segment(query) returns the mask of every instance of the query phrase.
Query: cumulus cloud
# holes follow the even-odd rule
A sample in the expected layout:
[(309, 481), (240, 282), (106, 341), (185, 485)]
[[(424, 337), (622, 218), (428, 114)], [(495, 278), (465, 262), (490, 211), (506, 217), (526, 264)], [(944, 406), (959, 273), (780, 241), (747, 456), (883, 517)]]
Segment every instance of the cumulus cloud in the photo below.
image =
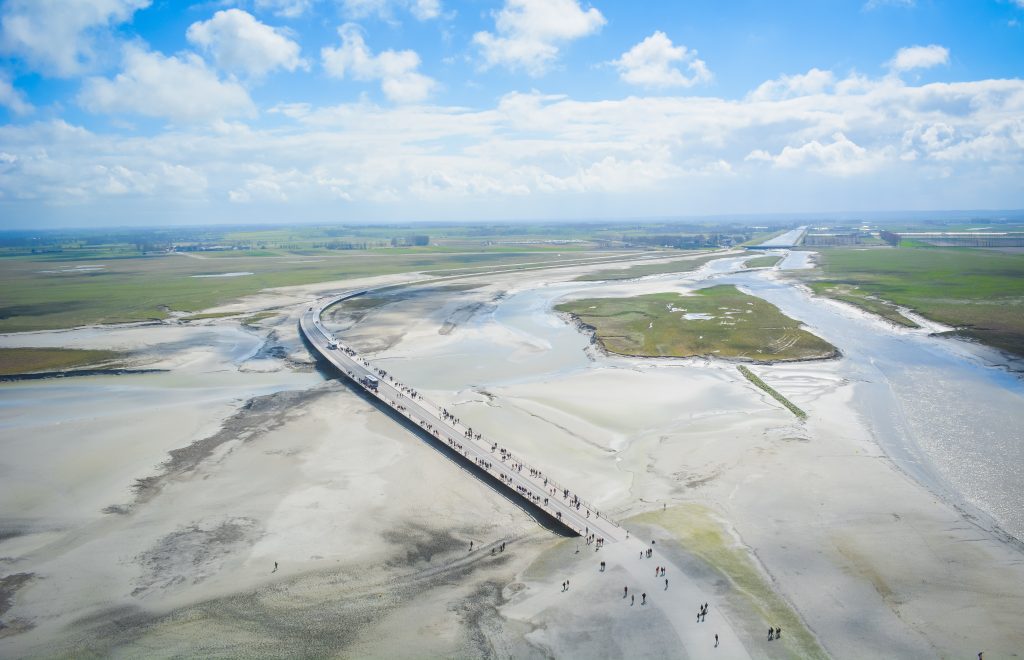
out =
[[(562, 95), (511, 92), (495, 105), (479, 109), (422, 105), (380, 106), (365, 100), (333, 106), (285, 104), (274, 109), (279, 120), (266, 130), (241, 124), (185, 125), (147, 136), (99, 134), (58, 121), (0, 125), (0, 215), (36, 218), (40, 208), (63, 205), (70, 220), (80, 217), (86, 205), (147, 198), (154, 217), (186, 195), (203, 198), (210, 216), (249, 220), (280, 203), (319, 221), (337, 217), (338, 203), (363, 217), (474, 218), (646, 214), (734, 212), (772, 209), (780, 211), (986, 205), (1016, 208), (1024, 203), (1024, 81), (1016, 79), (911, 85), (890, 76), (871, 78), (840, 79), (813, 94), (773, 93), (759, 99), (698, 96), (636, 96), (615, 100), (581, 101)], [(21, 212), (11, 206), (17, 199), (37, 200)], [(98, 211), (96, 217), (123, 217)]]
[(177, 122), (208, 122), (232, 116), (251, 116), (255, 114), (255, 108), (246, 90), (236, 82), (220, 80), (214, 72), (208, 69), (200, 57), (194, 54), (167, 56), (132, 45), (125, 47), (122, 72), (112, 79), (93, 77), (86, 80), (77, 100), (88, 111), (104, 113), (127, 113), (168, 119)]
[(0, 52), (21, 58), (35, 70), (51, 76), (68, 77), (78, 74), (87, 69), (96, 57), (95, 40), (108, 32), (109, 28), (129, 20), (136, 11), (149, 6), (151, 0), (7, 0), (0, 9)]
[(751, 92), (748, 98), (755, 101), (776, 100), (823, 93), (834, 85), (835, 80), (833, 72), (813, 68), (805, 74), (783, 75), (776, 79), (764, 82)]
[(949, 63), (949, 52), (947, 48), (935, 44), (926, 46), (916, 46), (901, 48), (887, 64), (890, 69), (896, 73), (917, 69), (928, 68)]
[(193, 23), (188, 29), (186, 35), (189, 42), (210, 53), (218, 66), (224, 70), (256, 77), (262, 76), (276, 69), (294, 70), (308, 66), (300, 56), (300, 47), (280, 30), (259, 22), (250, 13), (237, 9), (218, 11), (210, 20)]
[(837, 132), (832, 135), (832, 142), (828, 143), (812, 140), (798, 147), (787, 146), (776, 156), (771, 158), (776, 167), (787, 169), (807, 168), (841, 176), (847, 176), (864, 173), (871, 170), (879, 163), (879, 159), (869, 155), (867, 150), (846, 137), (842, 132)]
[(25, 100), (23, 93), (19, 90), (13, 87), (12, 83), (0, 71), (0, 106), (5, 107), (11, 112), (17, 115), (24, 115), (33, 111), (33, 106)]
[(594, 6), (584, 10), (577, 0), (506, 0), (504, 7), (497, 13), (495, 23), (496, 33), (482, 31), (475, 34), (472, 41), (480, 48), (483, 58), (482, 67), (487, 68), (500, 65), (513, 69), (523, 69), (533, 76), (542, 75), (558, 56), (560, 44), (596, 33), (607, 21)]
[[(711, 80), (712, 76), (704, 61), (697, 58), (697, 52), (689, 50), (683, 45), (675, 46), (664, 32), (657, 31), (637, 44), (612, 63), (619, 71), (621, 79), (630, 84), (648, 87), (688, 87)], [(679, 64), (685, 64), (688, 74), (684, 74), (678, 67)]]
[(394, 19), (394, 13), (397, 8), (407, 9), (417, 20), (428, 20), (437, 18), (441, 15), (442, 9), (440, 0), (341, 0), (341, 7), (344, 14), (351, 19), (363, 19), (372, 17), (390, 21)]
[(416, 71), (421, 63), (418, 54), (411, 50), (396, 51), (387, 50), (375, 55), (370, 51), (357, 25), (348, 23), (337, 29), (343, 43), (338, 48), (324, 47), (321, 52), (324, 69), (331, 77), (342, 78), (349, 77), (360, 81), (380, 80), (382, 92), (391, 100), (400, 103), (422, 102), (433, 92), (438, 84), (431, 78)]

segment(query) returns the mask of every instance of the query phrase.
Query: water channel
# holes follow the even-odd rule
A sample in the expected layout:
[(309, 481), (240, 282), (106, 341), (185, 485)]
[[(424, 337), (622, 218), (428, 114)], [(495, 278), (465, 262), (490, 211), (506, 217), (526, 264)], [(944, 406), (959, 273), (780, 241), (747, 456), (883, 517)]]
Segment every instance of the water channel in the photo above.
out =
[[(840, 304), (812, 296), (794, 281), (764, 269), (742, 270), (746, 256), (716, 260), (691, 273), (654, 276), (626, 282), (563, 282), (533, 287), (504, 297), (490, 313), (474, 316), (464, 328), (466, 339), (428, 356), (401, 362), (401, 375), (408, 382), (431, 383), (431, 387), (455, 389), (553, 377), (596, 366), (583, 351), (590, 340), (551, 311), (556, 302), (583, 297), (635, 295), (660, 291), (684, 291), (716, 284), (733, 284), (772, 303), (842, 350), (838, 373), (855, 387), (853, 405), (883, 450), (898, 467), (989, 529), (995, 525), (1019, 539), (1024, 539), (1024, 379), (999, 364), (1006, 360), (996, 351), (962, 341), (893, 328), (882, 321)], [(782, 264), (782, 269), (805, 268), (808, 253), (792, 252)], [(474, 340), (473, 326), (498, 325)], [(497, 335), (511, 338), (506, 344), (483, 338)]]

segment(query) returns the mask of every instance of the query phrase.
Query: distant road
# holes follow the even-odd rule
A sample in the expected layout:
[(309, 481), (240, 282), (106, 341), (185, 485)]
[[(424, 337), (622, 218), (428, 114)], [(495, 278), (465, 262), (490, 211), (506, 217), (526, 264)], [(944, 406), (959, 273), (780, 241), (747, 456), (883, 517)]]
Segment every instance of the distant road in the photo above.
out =
[(751, 249), (782, 249), (794, 247), (799, 244), (807, 230), (807, 226), (802, 226), (753, 246), (747, 246)]
[[(343, 375), (397, 414), (413, 422), (448, 447), (476, 469), (495, 477), (513, 499), (545, 512), (553, 522), (560, 525), (571, 533), (583, 536), (594, 534), (609, 544), (624, 539), (628, 534), (615, 523), (605, 519), (574, 491), (556, 482), (536, 466), (530, 464), (521, 456), (506, 451), (475, 427), (471, 433), (467, 426), (447, 415), (443, 408), (423, 398), (414, 388), (396, 381), (390, 374), (377, 368), (331, 334), (322, 324), (321, 316), (324, 309), (337, 303), (370, 292), (362, 289), (320, 301), (302, 314), (299, 325), (303, 335), (314, 349)], [(377, 387), (369, 386), (368, 377), (377, 378)]]

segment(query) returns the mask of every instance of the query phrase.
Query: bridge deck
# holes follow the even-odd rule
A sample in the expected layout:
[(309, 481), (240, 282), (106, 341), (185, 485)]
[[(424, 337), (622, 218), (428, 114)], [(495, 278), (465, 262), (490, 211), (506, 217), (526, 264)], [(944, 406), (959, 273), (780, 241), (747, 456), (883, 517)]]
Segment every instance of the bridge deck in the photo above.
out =
[[(390, 409), (416, 424), (475, 466), (479, 470), (497, 479), (515, 501), (547, 513), (551, 519), (573, 533), (582, 536), (594, 534), (609, 544), (627, 537), (625, 530), (613, 522), (601, 517), (597, 511), (570, 489), (557, 483), (541, 471), (487, 438), (477, 429), (470, 430), (439, 406), (427, 400), (412, 387), (397, 381), (388, 373), (376, 368), (324, 328), (320, 318), (324, 309), (334, 304), (368, 292), (356, 291), (335, 297), (309, 308), (300, 319), (301, 332), (313, 348), (344, 375)], [(370, 387), (362, 379), (371, 375), (379, 379), (377, 388)]]

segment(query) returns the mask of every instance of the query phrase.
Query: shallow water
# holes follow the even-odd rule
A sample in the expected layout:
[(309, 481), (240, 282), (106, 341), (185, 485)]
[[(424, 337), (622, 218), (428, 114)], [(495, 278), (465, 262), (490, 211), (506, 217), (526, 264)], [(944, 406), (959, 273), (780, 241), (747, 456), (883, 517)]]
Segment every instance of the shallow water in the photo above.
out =
[[(517, 381), (556, 378), (595, 365), (583, 351), (590, 339), (556, 315), (551, 307), (563, 300), (594, 296), (621, 296), (662, 291), (685, 291), (716, 284), (734, 284), (769, 301), (841, 350), (839, 374), (856, 385), (853, 403), (877, 441), (897, 466), (938, 494), (984, 519), (987, 512), (1001, 528), (1024, 540), (1024, 380), (996, 365), (1004, 361), (998, 352), (958, 340), (932, 337), (925, 333), (900, 330), (843, 305), (812, 296), (792, 281), (774, 276), (771, 270), (741, 271), (745, 256), (719, 259), (692, 273), (661, 275), (625, 282), (567, 282), (538, 287), (512, 294), (500, 301), (493, 312), (472, 317), (463, 330), (487, 329), (489, 336), (505, 336), (507, 341), (496, 343), (470, 331), (467, 338), (431, 356), (396, 360), (392, 368), (402, 379), (426, 388), (458, 389), (502, 385)], [(789, 253), (781, 269), (808, 268), (809, 253)]]

